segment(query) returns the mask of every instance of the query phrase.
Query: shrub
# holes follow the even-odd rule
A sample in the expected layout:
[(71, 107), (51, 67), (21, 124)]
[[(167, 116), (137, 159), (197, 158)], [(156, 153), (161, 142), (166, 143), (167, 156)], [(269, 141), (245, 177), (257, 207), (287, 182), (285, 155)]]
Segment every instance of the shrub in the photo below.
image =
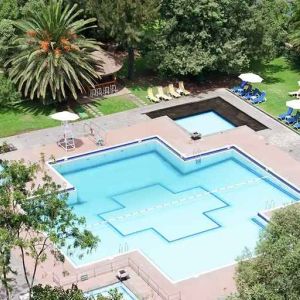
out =
[(0, 154), (6, 153), (12, 151), (16, 150), (16, 149), (12, 144), (8, 144), (8, 143), (4, 141), (1, 145), (0, 143)]
[(21, 101), (21, 94), (17, 91), (15, 85), (11, 82), (12, 81), (3, 74), (0, 74), (0, 106), (5, 106)]

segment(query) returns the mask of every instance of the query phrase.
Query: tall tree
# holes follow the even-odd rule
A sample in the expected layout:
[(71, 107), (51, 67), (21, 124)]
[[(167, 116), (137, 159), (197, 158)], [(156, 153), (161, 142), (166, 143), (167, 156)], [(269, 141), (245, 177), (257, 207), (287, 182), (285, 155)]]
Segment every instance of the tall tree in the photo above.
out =
[(80, 15), (84, 12), (82, 9), (77, 10), (77, 5), (70, 6), (68, 5), (64, 7), (63, 0), (50, 0), (48, 5), (44, 6), (39, 12), (33, 11), (27, 13), (27, 17), (23, 20), (17, 21), (15, 24), (20, 33), (16, 39), (14, 45), (15, 55), (7, 62), (6, 66), (9, 67), (9, 75), (13, 82), (18, 84), (18, 89), (23, 92), (25, 96), (30, 96), (31, 99), (36, 98), (46, 101), (47, 96), (55, 101), (65, 101), (69, 95), (76, 99), (78, 92), (83, 92), (86, 85), (94, 86), (94, 81), (98, 76), (95, 69), (96, 65), (90, 54), (99, 48), (98, 43), (91, 39), (84, 38), (81, 33), (91, 27), (95, 20), (91, 18), (86, 20), (80, 19)]
[[(56, 252), (50, 251), (53, 244), (58, 248), (66, 247), (71, 251), (76, 248), (87, 252), (91, 251), (97, 246), (98, 240), (91, 232), (82, 228), (85, 222), (84, 218), (77, 217), (67, 203), (67, 194), (61, 191), (61, 187), (54, 183), (44, 170), (37, 164), (30, 164), (25, 165), (23, 161), (2, 162), (3, 168), (0, 173), (0, 227), (10, 233), (13, 244), (7, 244), (7, 248), (14, 246), (18, 247), (21, 254), (24, 276), (30, 292), (34, 286), (36, 274), (39, 264), (45, 261), (50, 253), (57, 259), (63, 259), (63, 257)], [(29, 267), (28, 255), (34, 264), (34, 268)], [(40, 183), (35, 185), (38, 176)]]
[(261, 236), (254, 253), (247, 252), (240, 260), (237, 268), (236, 281), (238, 293), (228, 299), (243, 300), (257, 299), (268, 300), (293, 300), (300, 299), (300, 208), (299, 203), (282, 209), (275, 213), (270, 222)]
[(289, 40), (290, 56), (295, 62), (299, 63), (300, 59), (300, 0), (296, 0), (292, 2), (291, 3), (291, 17), (289, 25)]
[(284, 34), (285, 14), (287, 9), (286, 0), (264, 0), (260, 1), (246, 0), (163, 0), (161, 8), (161, 20), (155, 34), (147, 41), (145, 50), (147, 54), (149, 63), (153, 62), (153, 67), (164, 73), (186, 75), (196, 75), (204, 71), (220, 71), (230, 73), (235, 73), (248, 68), (251, 63), (257, 60), (270, 59), (277, 53), (278, 40), (282, 43), (282, 38)]
[(159, 5), (160, 1), (158, 0), (113, 0), (109, 1), (103, 0), (89, 0), (89, 11), (96, 13), (99, 27), (102, 31), (126, 49), (128, 54), (128, 78), (132, 79), (134, 72), (135, 49), (139, 47), (142, 38), (146, 27), (158, 18)]
[(5, 290), (7, 300), (11, 299), (11, 292), (13, 288), (12, 283), (14, 274), (15, 276), (17, 272), (13, 270), (11, 266), (11, 250), (14, 245), (15, 245), (15, 241), (11, 234), (8, 230), (4, 228), (0, 228), (0, 279), (1, 283)]

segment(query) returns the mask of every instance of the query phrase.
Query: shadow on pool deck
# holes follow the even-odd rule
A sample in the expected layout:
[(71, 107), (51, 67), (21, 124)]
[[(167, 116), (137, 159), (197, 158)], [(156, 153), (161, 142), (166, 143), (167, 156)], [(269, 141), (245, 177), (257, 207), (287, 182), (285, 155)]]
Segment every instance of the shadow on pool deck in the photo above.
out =
[(204, 100), (196, 102), (183, 104), (149, 112), (146, 114), (151, 118), (155, 118), (163, 116), (167, 116), (174, 120), (185, 117), (197, 114), (206, 112), (213, 111), (217, 113), (224, 118), (237, 127), (245, 125), (256, 131), (267, 129), (267, 127), (261, 123), (244, 112), (240, 110), (218, 96), (217, 98), (215, 98)]

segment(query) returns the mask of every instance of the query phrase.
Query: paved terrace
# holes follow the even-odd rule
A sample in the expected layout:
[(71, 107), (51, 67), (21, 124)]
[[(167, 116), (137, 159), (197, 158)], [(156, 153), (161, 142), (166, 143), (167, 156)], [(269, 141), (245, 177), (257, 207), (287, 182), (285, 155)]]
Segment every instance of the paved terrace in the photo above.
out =
[[(300, 135), (285, 126), (264, 113), (254, 106), (241, 99), (225, 89), (217, 89), (217, 90), (189, 97), (183, 97), (179, 99), (147, 106), (111, 115), (94, 118), (92, 121), (102, 128), (104, 136), (107, 131), (130, 126), (151, 119), (145, 114), (151, 111), (178, 105), (217, 97), (221, 97), (226, 101), (256, 119), (269, 128), (258, 133), (265, 138), (266, 143), (275, 145), (290, 153), (295, 158), (300, 160)], [(56, 127), (52, 128), (39, 130), (10, 137), (6, 138), (1, 138), (0, 142), (5, 141), (11, 142), (19, 149), (41, 147), (55, 143), (62, 135), (62, 131), (61, 127)], [(74, 130), (75, 137), (81, 138), (87, 135), (83, 125), (90, 122), (85, 120), (71, 124)]]
[[(113, 145), (126, 142), (130, 140), (144, 138), (149, 136), (158, 135), (182, 153), (188, 155), (204, 152), (217, 148), (235, 144), (243, 150), (253, 156), (266, 166), (296, 185), (300, 187), (300, 161), (300, 153), (297, 147), (300, 142), (300, 136), (225, 90), (221, 89), (207, 94), (173, 101), (169, 103), (161, 103), (147, 107), (92, 120), (106, 130), (106, 145)], [(187, 132), (166, 116), (151, 120), (144, 113), (148, 111), (182, 103), (197, 101), (208, 98), (219, 96), (258, 120), (269, 128), (258, 132), (254, 131), (246, 126), (242, 126), (222, 133), (207, 136), (197, 141), (192, 141)], [(207, 273), (182, 281), (174, 283), (167, 278), (147, 259), (137, 252), (132, 252), (123, 255), (124, 260), (129, 259), (154, 281), (166, 295), (177, 295), (179, 291), (182, 300), (210, 300), (221, 299), (235, 290), (233, 278), (234, 272), (234, 265)], [(31, 161), (37, 161), (40, 153), (44, 152), (48, 158), (52, 154), (59, 158), (67, 154), (55, 144), (60, 128), (51, 128), (6, 139), (19, 147), (18, 151), (5, 154), (0, 158), (15, 159), (24, 158)], [(117, 266), (119, 258), (105, 260), (92, 265), (76, 269), (69, 263), (59, 264), (50, 259), (40, 267), (37, 281), (45, 283), (71, 282), (82, 275), (93, 271), (106, 268), (111, 263)], [(77, 135), (81, 141), (73, 154), (96, 149), (95, 144), (86, 137), (82, 129), (82, 121), (73, 125)], [(115, 271), (113, 267), (110, 275), (92, 277), (86, 281), (80, 282), (80, 287), (87, 290), (103, 286)], [(142, 297), (150, 294), (145, 285), (142, 287), (140, 275), (128, 265), (129, 269), (138, 280), (129, 281), (130, 287), (133, 291), (139, 291)], [(151, 288), (151, 293), (155, 295), (155, 288)], [(202, 258), (195, 257), (195, 262)], [(69, 277), (62, 275), (68, 273)]]

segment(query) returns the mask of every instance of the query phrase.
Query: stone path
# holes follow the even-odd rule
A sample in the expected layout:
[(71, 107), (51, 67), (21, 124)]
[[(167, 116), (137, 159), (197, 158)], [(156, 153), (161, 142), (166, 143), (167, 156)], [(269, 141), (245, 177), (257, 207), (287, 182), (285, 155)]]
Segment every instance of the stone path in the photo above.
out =
[(145, 102), (144, 101), (133, 94), (128, 94), (128, 98), (129, 98), (139, 107), (145, 106), (148, 104)]

